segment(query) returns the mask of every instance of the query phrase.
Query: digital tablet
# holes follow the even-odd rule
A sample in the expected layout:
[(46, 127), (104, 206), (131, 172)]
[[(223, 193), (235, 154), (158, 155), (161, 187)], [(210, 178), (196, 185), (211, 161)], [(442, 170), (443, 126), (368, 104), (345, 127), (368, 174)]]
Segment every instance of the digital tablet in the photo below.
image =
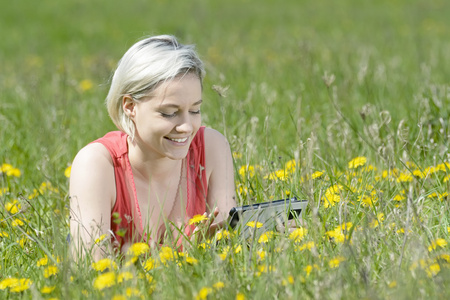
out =
[(295, 197), (269, 202), (260, 203), (232, 208), (229, 213), (228, 224), (233, 228), (239, 227), (243, 231), (247, 231), (246, 227), (252, 227), (250, 226), (245, 226), (250, 222), (254, 222), (260, 226), (257, 227), (262, 227), (262, 230), (273, 230), (278, 223), (283, 223), (294, 218), (300, 218), (303, 210), (306, 208), (308, 201), (304, 200), (299, 200)]

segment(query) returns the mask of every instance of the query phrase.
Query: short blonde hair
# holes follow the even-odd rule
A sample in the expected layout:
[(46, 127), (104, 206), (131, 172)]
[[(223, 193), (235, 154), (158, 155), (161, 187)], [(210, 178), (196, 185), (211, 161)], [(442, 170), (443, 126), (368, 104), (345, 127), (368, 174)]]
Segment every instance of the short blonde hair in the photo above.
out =
[(174, 36), (166, 35), (160, 35), (146, 38), (134, 44), (124, 55), (119, 62), (112, 78), (109, 92), (106, 99), (106, 104), (108, 112), (112, 120), (119, 130), (124, 132), (133, 138), (135, 129), (133, 121), (124, 113), (122, 105), (123, 97), (129, 95), (136, 101), (138, 101), (156, 88), (160, 83), (188, 73), (193, 73), (202, 81), (205, 74), (204, 66), (197, 54), (193, 45), (184, 45), (179, 43)]

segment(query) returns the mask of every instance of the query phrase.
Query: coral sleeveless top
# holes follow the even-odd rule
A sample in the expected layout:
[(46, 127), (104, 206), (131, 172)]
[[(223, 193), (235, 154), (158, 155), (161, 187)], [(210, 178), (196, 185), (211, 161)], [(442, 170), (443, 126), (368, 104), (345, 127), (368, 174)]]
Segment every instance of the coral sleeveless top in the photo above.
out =
[[(111, 155), (114, 167), (116, 190), (116, 201), (111, 213), (111, 229), (114, 234), (112, 242), (114, 246), (122, 247), (123, 245), (138, 242), (143, 240), (150, 242), (146, 237), (148, 229), (144, 229), (134, 181), (133, 174), (128, 155), (127, 134), (119, 131), (114, 131), (108, 133), (103, 137), (91, 143), (101, 143), (107, 148)], [(207, 181), (205, 169), (205, 156), (204, 133), (205, 127), (201, 127), (191, 142), (186, 159), (187, 197), (185, 214), (188, 220), (198, 214), (202, 214), (206, 211)], [(185, 233), (188, 237), (195, 227), (186, 225)]]

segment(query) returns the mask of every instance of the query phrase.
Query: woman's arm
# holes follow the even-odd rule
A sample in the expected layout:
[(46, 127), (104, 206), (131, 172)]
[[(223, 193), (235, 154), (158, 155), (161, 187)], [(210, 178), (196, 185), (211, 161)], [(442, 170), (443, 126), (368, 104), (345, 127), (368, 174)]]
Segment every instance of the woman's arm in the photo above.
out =
[(227, 219), (229, 210), (236, 205), (235, 184), (233, 162), (229, 143), (223, 135), (214, 129), (205, 128), (205, 156), (206, 172), (208, 179), (207, 212), (212, 213), (216, 207), (219, 212), (214, 221), (214, 223), (220, 224)]
[(92, 252), (93, 258), (96, 260), (106, 255), (105, 251), (110, 250), (107, 248), (102, 248), (95, 244), (95, 240), (103, 234), (108, 234), (110, 229), (111, 209), (115, 199), (115, 180), (113, 163), (108, 150), (101, 144), (97, 143), (93, 143), (82, 149), (76, 156), (72, 165), (70, 181), (70, 232), (71, 236), (70, 247), (73, 255), (76, 260)]

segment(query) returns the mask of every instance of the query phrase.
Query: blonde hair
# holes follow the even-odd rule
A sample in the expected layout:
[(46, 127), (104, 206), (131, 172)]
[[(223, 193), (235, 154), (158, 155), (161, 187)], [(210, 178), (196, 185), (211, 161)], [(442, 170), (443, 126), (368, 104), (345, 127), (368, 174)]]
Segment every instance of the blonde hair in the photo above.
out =
[(174, 36), (166, 35), (160, 35), (146, 38), (134, 44), (124, 55), (119, 62), (112, 78), (109, 92), (106, 98), (106, 105), (109, 114), (116, 127), (134, 139), (135, 127), (133, 121), (124, 113), (122, 105), (123, 97), (127, 95), (131, 96), (136, 101), (138, 101), (156, 88), (159, 83), (166, 81), (187, 73), (193, 73), (202, 81), (205, 74), (204, 66), (197, 54), (193, 45), (184, 45), (179, 43)]

